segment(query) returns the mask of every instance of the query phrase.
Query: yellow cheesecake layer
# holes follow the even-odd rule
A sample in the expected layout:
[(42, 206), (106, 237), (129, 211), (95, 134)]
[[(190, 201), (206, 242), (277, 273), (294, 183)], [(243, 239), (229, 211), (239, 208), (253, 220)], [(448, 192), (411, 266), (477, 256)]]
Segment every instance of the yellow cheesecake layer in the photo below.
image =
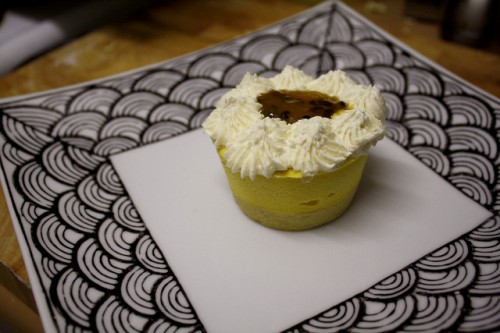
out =
[(349, 159), (339, 168), (331, 172), (325, 172), (319, 173), (309, 178), (305, 178), (302, 173), (290, 169), (285, 171), (275, 173), (272, 177), (268, 178), (259, 175), (253, 180), (247, 177), (242, 179), (239, 173), (234, 173), (227, 167), (223, 157), (225, 148), (220, 148), (218, 152), (235, 199), (243, 212), (252, 219), (268, 227), (283, 230), (303, 230), (313, 228), (332, 221), (345, 212), (353, 198), (361, 178), (366, 160), (366, 155)]

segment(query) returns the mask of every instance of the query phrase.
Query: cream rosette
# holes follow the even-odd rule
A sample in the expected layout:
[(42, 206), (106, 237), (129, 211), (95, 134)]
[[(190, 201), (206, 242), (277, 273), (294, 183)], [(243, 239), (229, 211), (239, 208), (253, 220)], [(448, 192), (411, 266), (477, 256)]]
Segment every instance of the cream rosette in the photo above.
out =
[[(329, 72), (315, 79), (288, 65), (281, 73), (269, 79), (252, 74), (246, 74), (239, 85), (222, 97), (216, 107), (203, 124), (205, 131), (212, 139), (218, 149), (226, 147), (224, 156), (227, 165), (234, 173), (240, 173), (242, 178), (249, 177), (253, 180), (258, 174), (268, 178), (278, 171), (292, 169), (300, 172), (306, 177), (311, 177), (320, 172), (330, 172), (342, 165), (348, 158), (367, 154), (368, 149), (382, 139), (385, 133), (383, 123), (386, 116), (386, 107), (382, 96), (377, 88), (373, 86), (358, 85), (343, 72), (338, 70)], [(260, 112), (261, 104), (257, 102), (257, 96), (272, 90), (285, 90), (314, 91), (335, 97), (347, 104), (348, 109), (335, 114), (330, 118), (316, 116), (309, 119), (303, 119), (291, 124), (277, 118), (266, 117)]]

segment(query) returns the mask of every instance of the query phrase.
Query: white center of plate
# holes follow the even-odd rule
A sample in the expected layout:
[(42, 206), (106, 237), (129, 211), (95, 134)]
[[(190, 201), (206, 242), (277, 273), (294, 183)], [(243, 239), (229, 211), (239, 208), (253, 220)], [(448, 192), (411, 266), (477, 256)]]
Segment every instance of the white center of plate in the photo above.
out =
[(340, 219), (326, 226), (305, 232), (282, 232), (269, 229), (251, 221), (240, 212), (233, 199), (215, 150), (209, 138), (200, 129), (181, 136), (115, 156), (112, 160), (135, 205), (160, 249), (183, 287), (191, 303), (208, 332), (273, 332), (280, 331), (317, 314), (359, 293), (432, 251), (473, 229), (492, 214), (465, 196), (395, 143), (387, 139), (371, 150), (363, 179), (352, 206)]

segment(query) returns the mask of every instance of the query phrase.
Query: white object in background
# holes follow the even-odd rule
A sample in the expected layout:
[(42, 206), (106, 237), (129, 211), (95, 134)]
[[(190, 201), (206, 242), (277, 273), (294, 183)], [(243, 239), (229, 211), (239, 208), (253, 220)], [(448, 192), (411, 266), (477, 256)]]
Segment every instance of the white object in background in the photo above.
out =
[(5, 16), (2, 29), (9, 29), (2, 36), (0, 40), (0, 76), (7, 74), (18, 66), (35, 57), (71, 39), (102, 25), (124, 17), (151, 3), (155, 0), (140, 1), (130, 0), (109, 0), (107, 1), (84, 1), (67, 10), (57, 13), (53, 16), (38, 20), (7, 12)]

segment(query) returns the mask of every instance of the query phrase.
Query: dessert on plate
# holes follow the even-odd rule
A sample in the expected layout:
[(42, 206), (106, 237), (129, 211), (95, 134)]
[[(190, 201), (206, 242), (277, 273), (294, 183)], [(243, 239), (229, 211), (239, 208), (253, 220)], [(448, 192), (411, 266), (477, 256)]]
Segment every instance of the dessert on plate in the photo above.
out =
[(260, 77), (254, 74), (246, 74), (239, 85), (224, 95), (202, 125), (215, 145), (235, 199), (241, 210), (250, 218), (268, 227), (283, 230), (303, 230), (313, 228), (332, 221), (344, 213), (352, 201), (361, 178), (369, 149), (385, 136), (383, 123), (386, 116), (386, 107), (382, 96), (376, 87), (357, 84), (341, 71), (331, 71), (315, 79), (288, 65), (282, 72), (271, 78)]

